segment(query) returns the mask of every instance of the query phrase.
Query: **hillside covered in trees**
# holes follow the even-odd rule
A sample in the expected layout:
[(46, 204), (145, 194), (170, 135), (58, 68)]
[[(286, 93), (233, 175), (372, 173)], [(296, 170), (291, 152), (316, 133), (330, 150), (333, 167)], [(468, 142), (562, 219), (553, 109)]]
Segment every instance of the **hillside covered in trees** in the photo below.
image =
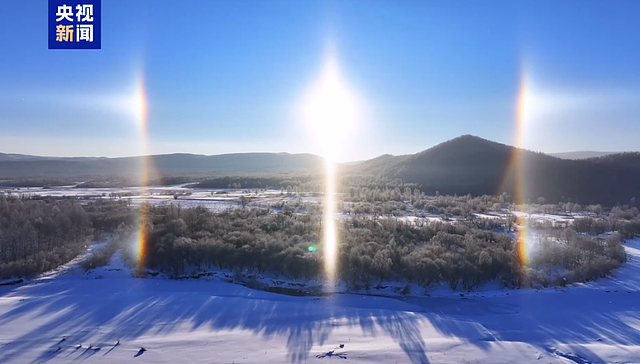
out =
[(602, 204), (610, 206), (620, 203), (624, 204), (640, 197), (640, 153), (625, 153), (608, 155), (603, 157), (581, 160), (568, 160), (520, 149), (469, 135), (465, 135), (443, 143), (417, 154), (406, 157), (389, 157), (382, 160), (371, 160), (352, 167), (353, 172), (383, 175), (419, 185), (424, 193), (432, 195), (436, 193), (465, 195), (469, 193), (475, 196), (487, 194), (494, 195), (505, 192), (515, 197), (516, 184), (523, 184), (525, 199), (535, 201), (542, 196), (549, 202), (571, 201), (583, 204)]

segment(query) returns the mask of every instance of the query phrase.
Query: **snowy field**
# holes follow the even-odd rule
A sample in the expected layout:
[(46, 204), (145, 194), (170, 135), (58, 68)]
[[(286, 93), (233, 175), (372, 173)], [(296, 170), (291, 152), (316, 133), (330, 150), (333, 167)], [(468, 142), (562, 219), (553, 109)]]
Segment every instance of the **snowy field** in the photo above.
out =
[(254, 290), (230, 283), (195, 280), (171, 280), (159, 278), (134, 279), (116, 254), (111, 264), (86, 274), (77, 266), (77, 260), (50, 274), (21, 285), (0, 287), (0, 363), (58, 363), (62, 362), (143, 363), (318, 363), (327, 362), (366, 363), (640, 363), (640, 238), (626, 243), (629, 261), (611, 278), (588, 284), (559, 289), (482, 291), (462, 296), (456, 292), (439, 292), (430, 296), (391, 298), (343, 294), (325, 297), (294, 297)]
[[(240, 206), (240, 198), (244, 196), (249, 198), (251, 206), (263, 206), (289, 200), (298, 200), (297, 196), (282, 194), (280, 190), (258, 190), (257, 194), (255, 189), (220, 189), (192, 188), (187, 185), (176, 185), (174, 186), (152, 186), (147, 188), (139, 187), (111, 188), (78, 188), (71, 186), (48, 188), (37, 187), (25, 188), (0, 188), (0, 193), (10, 193), (16, 195), (26, 195), (59, 197), (74, 197), (89, 200), (100, 198), (130, 201), (132, 205), (136, 206), (146, 202), (157, 205), (168, 204), (176, 204), (186, 208), (198, 206), (203, 206), (213, 211), (220, 212), (232, 207)], [(316, 201), (319, 199), (306, 197), (303, 202)], [(179, 198), (174, 198), (175, 193)]]
[[(156, 205), (175, 204), (185, 208), (200, 206), (204, 207), (215, 212), (221, 212), (227, 209), (241, 206), (240, 200), (242, 196), (247, 197), (249, 206), (256, 207), (268, 207), (284, 202), (298, 202), (314, 204), (322, 202), (322, 194), (304, 193), (299, 195), (284, 193), (280, 190), (272, 189), (265, 190), (247, 189), (224, 189), (194, 188), (187, 184), (168, 186), (133, 187), (115, 188), (78, 188), (74, 186), (60, 186), (51, 188), (33, 187), (12, 188), (0, 186), (0, 193), (19, 195), (48, 196), (59, 198), (71, 196), (88, 201), (100, 198), (130, 201), (132, 206), (138, 206), (144, 202)], [(556, 225), (570, 225), (576, 217), (592, 216), (587, 213), (568, 213), (563, 215), (532, 213), (505, 210), (501, 212), (479, 213), (472, 213), (476, 217), (482, 219), (497, 219), (504, 218), (512, 214), (516, 216), (541, 222), (548, 221)], [(394, 217), (405, 222), (414, 224), (435, 221), (453, 222), (459, 219), (453, 215), (445, 219), (440, 215), (416, 209), (409, 205), (403, 216)], [(345, 213), (340, 213), (336, 216), (340, 219), (346, 219), (352, 216)], [(345, 206), (353, 205), (353, 202), (344, 202)]]

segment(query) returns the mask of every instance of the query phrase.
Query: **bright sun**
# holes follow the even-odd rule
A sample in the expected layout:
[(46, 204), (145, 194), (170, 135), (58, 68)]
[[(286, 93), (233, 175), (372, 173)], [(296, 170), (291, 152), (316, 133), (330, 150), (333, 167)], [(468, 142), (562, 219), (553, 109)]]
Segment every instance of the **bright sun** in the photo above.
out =
[(310, 91), (304, 103), (304, 118), (315, 137), (320, 143), (323, 150), (323, 155), (329, 162), (334, 162), (337, 155), (345, 145), (346, 138), (355, 126), (358, 114), (358, 104), (354, 96), (341, 80), (337, 63), (334, 57), (327, 57), (321, 77)]
[(325, 162), (325, 193), (323, 219), (324, 226), (323, 231), (325, 276), (329, 282), (335, 282), (337, 237), (335, 220), (336, 204), (335, 198), (336, 190), (335, 161), (341, 151), (345, 146), (349, 133), (355, 126), (358, 115), (357, 103), (353, 95), (341, 81), (335, 57), (329, 57), (324, 66), (322, 76), (309, 93), (304, 103), (304, 118), (314, 136), (321, 145)]

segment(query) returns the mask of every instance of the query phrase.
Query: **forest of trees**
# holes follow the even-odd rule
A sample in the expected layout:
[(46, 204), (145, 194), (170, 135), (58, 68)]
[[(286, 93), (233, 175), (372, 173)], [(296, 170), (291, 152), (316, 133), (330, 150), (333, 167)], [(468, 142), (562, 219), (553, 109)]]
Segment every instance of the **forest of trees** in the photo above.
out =
[(85, 252), (91, 239), (98, 238), (104, 233), (113, 233), (119, 225), (133, 226), (136, 222), (138, 214), (123, 201), (113, 201), (99, 200), (85, 205), (74, 199), (41, 199), (21, 198), (0, 194), (0, 279), (15, 277), (31, 277), (64, 264)]
[(523, 270), (527, 285), (536, 283), (544, 287), (552, 285), (561, 286), (569, 283), (593, 280), (603, 277), (626, 260), (626, 254), (621, 244), (622, 236), (618, 233), (614, 233), (603, 240), (598, 238), (578, 235), (573, 229), (565, 229), (560, 234), (559, 238), (552, 239), (547, 237), (541, 238), (531, 253), (531, 259)]
[[(619, 234), (602, 239), (579, 235), (571, 229), (553, 230), (566, 242), (535, 256), (534, 263), (526, 267), (518, 260), (517, 244), (506, 234), (481, 228), (470, 222), (447, 223), (437, 222), (413, 225), (394, 219), (376, 220), (362, 217), (344, 220), (339, 223), (338, 278), (354, 286), (368, 287), (383, 280), (418, 282), (425, 287), (442, 281), (453, 288), (473, 289), (489, 281), (496, 280), (509, 287), (545, 286), (562, 278), (562, 284), (595, 279), (607, 274), (626, 259)], [(274, 273), (292, 278), (318, 279), (323, 276), (322, 223), (319, 216), (310, 214), (297, 214), (286, 210), (271, 214), (268, 209), (245, 208), (232, 209), (222, 213), (214, 213), (202, 207), (183, 209), (175, 205), (149, 207), (148, 246), (145, 264), (148, 268), (163, 271), (175, 277), (213, 268)], [(557, 277), (548, 274), (551, 268), (565, 273)]]
[(24, 200), (16, 198), (6, 197), (0, 193), (0, 278), (31, 276), (57, 267), (69, 261), (84, 251), (93, 233), (90, 217), (80, 205), (73, 201), (58, 201)]
[[(473, 289), (489, 281), (498, 281), (506, 287), (547, 286), (595, 279), (609, 273), (626, 259), (620, 241), (640, 234), (640, 214), (636, 206), (622, 205), (606, 209), (598, 205), (583, 206), (569, 202), (549, 204), (542, 198), (535, 204), (518, 207), (531, 213), (582, 214), (570, 225), (532, 219), (528, 223), (540, 242), (528, 265), (524, 266), (518, 258), (517, 244), (508, 232), (515, 228), (516, 218), (507, 212), (514, 207), (508, 194), (493, 196), (426, 196), (415, 186), (381, 179), (371, 183), (365, 179), (352, 185), (343, 184), (339, 206), (344, 215), (339, 221), (338, 278), (355, 287), (368, 287), (382, 281), (416, 282), (426, 287), (442, 282), (454, 288)], [(236, 207), (217, 214), (203, 207), (181, 208), (177, 205), (142, 206), (147, 213), (148, 246), (145, 267), (176, 277), (206, 269), (247, 270), (296, 278), (317, 279), (323, 276), (321, 203), (304, 201), (301, 196), (307, 193), (288, 188), (282, 192), (294, 196), (264, 207), (251, 205), (248, 198)], [(90, 239), (109, 237), (110, 243), (83, 263), (85, 269), (107, 264), (114, 252), (125, 247), (140, 220), (140, 207), (132, 207), (127, 199), (101, 198), (81, 201), (73, 198), (49, 198), (13, 194), (0, 196), (0, 278), (30, 276), (55, 268), (84, 252)], [(419, 220), (413, 224), (393, 218), (394, 214), (406, 216), (409, 208), (413, 217), (425, 213), (456, 217), (446, 222)], [(497, 212), (492, 219), (477, 218), (473, 213)], [(289, 180), (298, 188), (308, 182)], [(612, 230), (617, 233), (600, 237), (596, 236)]]

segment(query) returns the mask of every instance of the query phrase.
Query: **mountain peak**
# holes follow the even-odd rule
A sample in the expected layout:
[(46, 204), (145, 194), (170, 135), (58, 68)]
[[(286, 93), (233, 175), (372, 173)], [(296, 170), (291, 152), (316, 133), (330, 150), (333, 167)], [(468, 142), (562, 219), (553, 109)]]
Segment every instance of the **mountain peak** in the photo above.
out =
[(444, 144), (449, 142), (456, 143), (481, 143), (486, 144), (501, 145), (505, 145), (501, 143), (500, 143), (490, 140), (477, 136), (469, 134), (465, 134), (458, 137), (452, 139), (440, 144)]
[(450, 140), (478, 140), (489, 141), (485, 139), (474, 135), (468, 134), (464, 134), (462, 135), (457, 137)]

